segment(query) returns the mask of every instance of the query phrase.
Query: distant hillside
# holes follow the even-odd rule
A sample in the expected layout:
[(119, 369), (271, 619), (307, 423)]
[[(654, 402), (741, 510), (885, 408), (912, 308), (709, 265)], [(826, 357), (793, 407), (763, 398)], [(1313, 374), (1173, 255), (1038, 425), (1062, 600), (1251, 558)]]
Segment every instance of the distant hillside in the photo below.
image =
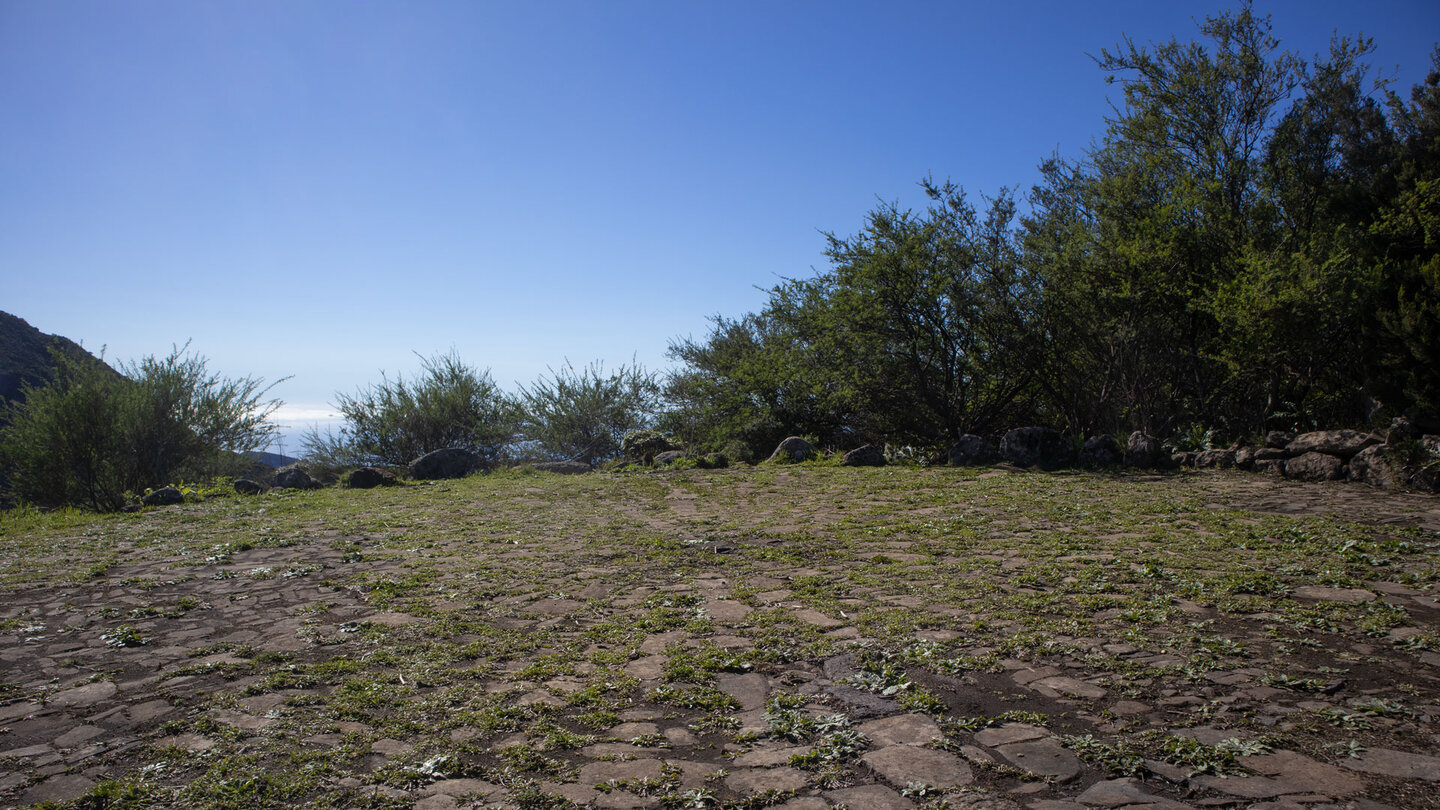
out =
[(62, 336), (44, 334), (21, 318), (5, 312), (0, 312), (0, 398), (7, 402), (20, 401), (22, 385), (42, 386), (53, 380), (55, 372), (54, 362), (49, 349), (54, 348), (68, 356), (82, 361), (104, 365), (102, 361), (92, 355), (75, 342)]
[(299, 461), (299, 459), (279, 454), (259, 451), (249, 451), (244, 454), (247, 458), (265, 465), (276, 469), (291, 465)]

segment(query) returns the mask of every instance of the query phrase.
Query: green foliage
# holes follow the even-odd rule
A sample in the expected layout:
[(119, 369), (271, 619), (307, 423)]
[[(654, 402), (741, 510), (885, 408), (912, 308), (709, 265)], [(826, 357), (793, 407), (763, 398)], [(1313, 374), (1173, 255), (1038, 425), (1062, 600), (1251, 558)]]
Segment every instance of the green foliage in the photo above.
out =
[(10, 492), (18, 500), (44, 506), (77, 505), (104, 511), (119, 509), (131, 495), (178, 480), (206, 478), (238, 467), (238, 454), (265, 446), (277, 428), (267, 420), (280, 401), (261, 401), (270, 388), (254, 378), (227, 379), (207, 371), (205, 358), (187, 354), (188, 344), (159, 359), (153, 356), (121, 367), (122, 377), (102, 365), (80, 362), (55, 351), (56, 380), (42, 388), (26, 388), (24, 402), (7, 408), (7, 424), (0, 431), (0, 465), (8, 471)]
[(305, 456), (332, 461), (341, 459), (402, 466), (428, 452), (448, 448), (464, 448), (476, 452), (489, 463), (497, 462), (518, 433), (519, 410), (516, 404), (501, 391), (486, 372), (467, 365), (453, 352), (422, 359), (422, 374), (412, 382), (399, 375), (392, 381), (382, 374), (382, 381), (352, 395), (338, 394), (335, 405), (347, 422), (337, 438), (334, 434), (322, 435), (313, 429), (303, 438)]
[(674, 449), (673, 445), (663, 432), (653, 429), (638, 429), (625, 434), (621, 442), (621, 451), (626, 458), (651, 463), (656, 454)]
[(578, 371), (568, 362), (560, 369), (520, 390), (519, 401), (524, 410), (523, 431), (527, 440), (536, 442), (546, 455), (580, 461), (589, 464), (614, 458), (621, 453), (621, 437), (648, 424), (657, 403), (659, 388), (654, 376), (638, 365), (622, 366), (608, 376), (598, 361)]

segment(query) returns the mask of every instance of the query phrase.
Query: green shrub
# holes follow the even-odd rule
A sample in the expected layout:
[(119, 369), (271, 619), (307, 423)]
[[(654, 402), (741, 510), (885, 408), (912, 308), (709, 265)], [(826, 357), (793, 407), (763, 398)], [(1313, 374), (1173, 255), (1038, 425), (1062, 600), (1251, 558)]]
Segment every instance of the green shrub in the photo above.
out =
[(334, 461), (343, 458), (350, 463), (403, 465), (431, 451), (447, 448), (464, 448), (476, 452), (489, 464), (496, 464), (516, 437), (519, 421), (519, 407), (491, 380), (488, 370), (477, 370), (467, 365), (454, 352), (422, 360), (422, 375), (412, 382), (398, 376), (393, 382), (382, 375), (382, 382), (351, 395), (337, 394), (336, 406), (347, 423), (338, 434), (324, 437), (313, 431), (304, 438), (304, 454)]
[(83, 364), (56, 352), (56, 379), (42, 388), (26, 388), (23, 403), (6, 407), (5, 427), (0, 428), (0, 465), (7, 471), (9, 492), (16, 500), (42, 506), (78, 505), (104, 511), (119, 509), (133, 494), (174, 481), (204, 479), (220, 473), (235, 472), (243, 462), (239, 454), (266, 446), (277, 428), (267, 418), (281, 403), (261, 400), (271, 387), (254, 378), (227, 379), (208, 373), (204, 357), (188, 355), (188, 343), (159, 360), (153, 356), (121, 367), (119, 376), (102, 364)]
[(648, 463), (652, 462), (656, 454), (674, 449), (672, 444), (666, 436), (658, 430), (650, 429), (643, 429), (629, 432), (623, 436), (621, 444), (622, 453), (627, 458)]
[(590, 464), (614, 458), (621, 453), (623, 435), (645, 426), (650, 420), (660, 391), (653, 375), (637, 365), (623, 366), (607, 376), (601, 363), (594, 363), (578, 371), (567, 362), (561, 369), (538, 379), (530, 388), (521, 388), (519, 400), (524, 412), (523, 431), (526, 440), (535, 442), (546, 455), (579, 461)]

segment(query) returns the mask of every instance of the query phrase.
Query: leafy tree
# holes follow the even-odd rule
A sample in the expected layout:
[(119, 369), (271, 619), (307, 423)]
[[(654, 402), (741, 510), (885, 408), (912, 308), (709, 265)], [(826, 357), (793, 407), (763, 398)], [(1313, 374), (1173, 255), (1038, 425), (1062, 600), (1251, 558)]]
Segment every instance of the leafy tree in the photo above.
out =
[(56, 380), (41, 388), (26, 388), (24, 402), (9, 409), (7, 426), (0, 430), (0, 457), (9, 473), (10, 492), (19, 500), (45, 506), (82, 505), (102, 511), (118, 509), (135, 493), (187, 477), (200, 477), (224, 471), (237, 463), (238, 455), (267, 445), (277, 428), (267, 419), (280, 404), (279, 400), (261, 401), (271, 387), (254, 378), (227, 379), (207, 371), (205, 358), (187, 354), (188, 344), (163, 358), (150, 357), (121, 367), (121, 377), (99, 363), (85, 363), (55, 351)]
[(564, 366), (520, 389), (519, 403), (523, 411), (522, 431), (526, 439), (536, 442), (546, 454), (592, 464), (598, 460), (614, 458), (620, 453), (622, 439), (627, 432), (649, 426), (658, 401), (659, 387), (654, 375), (635, 364), (620, 367), (608, 375), (599, 361), (578, 370), (567, 361)]
[(488, 372), (467, 365), (454, 352), (422, 359), (422, 374), (412, 382), (399, 375), (392, 381), (382, 373), (382, 382), (360, 390), (355, 395), (337, 394), (335, 405), (347, 424), (340, 430), (341, 442), (312, 432), (304, 438), (306, 456), (323, 452), (328, 457), (344, 455), (371, 463), (403, 465), (428, 452), (451, 447), (470, 449), (493, 465), (506, 451), (516, 437), (519, 421), (519, 408), (491, 379)]

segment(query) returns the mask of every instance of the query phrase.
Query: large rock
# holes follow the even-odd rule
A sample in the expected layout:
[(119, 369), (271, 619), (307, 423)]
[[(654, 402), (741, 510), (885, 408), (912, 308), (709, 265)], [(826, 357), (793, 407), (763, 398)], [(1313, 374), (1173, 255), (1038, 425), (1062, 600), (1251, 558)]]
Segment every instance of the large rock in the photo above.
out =
[(459, 478), (483, 467), (483, 461), (477, 453), (463, 448), (446, 448), (427, 453), (411, 461), (408, 466), (409, 477), (414, 480), (447, 479)]
[(991, 442), (980, 436), (971, 434), (965, 434), (949, 450), (948, 457), (949, 463), (954, 466), (988, 465), (999, 460), (999, 453)]
[(1080, 453), (1080, 462), (1082, 466), (1094, 468), (1120, 465), (1124, 459), (1124, 454), (1117, 440), (1108, 433), (1087, 438)]
[(275, 487), (281, 489), (311, 489), (319, 486), (304, 469), (295, 465), (280, 469), (276, 474), (274, 481)]
[(1261, 459), (1254, 462), (1252, 467), (1252, 471), (1259, 474), (1279, 476), (1283, 476), (1286, 461), (1282, 459)]
[(1348, 466), (1348, 480), (1384, 489), (1398, 489), (1406, 482), (1406, 471), (1387, 456), (1387, 445), (1374, 445), (1359, 452), (1351, 460)]
[(1284, 474), (1287, 478), (1304, 481), (1328, 481), (1341, 479), (1344, 474), (1344, 462), (1336, 456), (1318, 452), (1308, 452), (1302, 455), (1292, 458), (1285, 462)]
[(1256, 459), (1256, 448), (1245, 446), (1235, 450), (1235, 465), (1238, 469), (1247, 470), (1251, 469)]
[(1265, 441), (1266, 448), (1277, 449), (1285, 449), (1289, 443), (1295, 439), (1295, 434), (1291, 432), (1277, 431), (1270, 431), (1266, 434)]
[(843, 466), (883, 466), (888, 462), (882, 450), (874, 445), (865, 445), (847, 452), (843, 457), (841, 462)]
[(1194, 465), (1198, 468), (1212, 468), (1229, 469), (1236, 466), (1236, 451), (1225, 449), (1214, 449), (1197, 452)]
[(1021, 467), (1040, 467), (1047, 470), (1059, 469), (1071, 465), (1075, 459), (1074, 449), (1060, 433), (1052, 429), (1032, 426), (1012, 429), (1005, 434), (1001, 441), (1000, 454), (1003, 459)]
[(1130, 435), (1127, 441), (1125, 453), (1125, 463), (1129, 466), (1144, 468), (1153, 468), (1158, 467), (1164, 457), (1163, 446), (1159, 439), (1137, 430)]
[(1307, 453), (1316, 452), (1347, 459), (1353, 456), (1365, 448), (1380, 443), (1381, 439), (1375, 435), (1351, 430), (1310, 431), (1297, 437), (1284, 448), (1293, 457), (1301, 456)]
[(592, 472), (593, 467), (580, 461), (568, 460), (554, 461), (535, 463), (532, 467), (536, 471), (570, 475), (583, 474)]
[(1397, 445), (1407, 441), (1412, 441), (1420, 438), (1421, 432), (1413, 420), (1405, 416), (1400, 416), (1393, 419), (1386, 433), (1385, 445)]
[(1283, 460), (1289, 457), (1288, 453), (1282, 448), (1265, 447), (1256, 449), (1254, 453), (1254, 460), (1257, 462), (1262, 461), (1279, 460)]
[(367, 489), (379, 486), (391, 486), (397, 483), (394, 475), (386, 471), (371, 467), (362, 467), (350, 472), (346, 480), (346, 485), (351, 488), (362, 489)]
[(178, 504), (183, 502), (184, 498), (183, 493), (177, 488), (173, 486), (166, 486), (146, 494), (142, 499), (142, 503), (147, 506), (158, 506)]
[(687, 458), (687, 454), (681, 450), (667, 450), (654, 455), (653, 460), (654, 465), (659, 466), (669, 465)]
[(779, 444), (768, 460), (772, 462), (790, 463), (811, 460), (817, 456), (817, 451), (809, 442), (802, 438), (793, 436), (785, 439)]
[(262, 484), (250, 479), (242, 478), (236, 480), (233, 485), (236, 492), (242, 495), (258, 495), (264, 493), (267, 488)]

